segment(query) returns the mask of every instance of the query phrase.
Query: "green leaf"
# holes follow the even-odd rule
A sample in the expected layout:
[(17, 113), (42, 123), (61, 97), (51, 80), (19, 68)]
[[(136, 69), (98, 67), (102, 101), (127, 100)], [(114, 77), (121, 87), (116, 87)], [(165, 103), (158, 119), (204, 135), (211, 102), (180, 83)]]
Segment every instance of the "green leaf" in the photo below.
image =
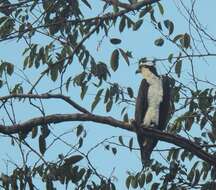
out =
[(213, 132), (209, 132), (207, 133), (209, 138), (211, 141), (211, 142), (215, 143), (216, 140), (213, 134), (211, 133)]
[(127, 90), (129, 97), (132, 98), (134, 97), (134, 94), (132, 88), (128, 87)]
[(149, 172), (146, 177), (146, 184), (150, 183), (152, 181), (153, 177), (152, 173)]
[(169, 31), (169, 35), (171, 35), (172, 34), (174, 30), (174, 26), (173, 22), (169, 20), (165, 20), (164, 23), (165, 26), (168, 30)]
[(157, 24), (158, 28), (162, 31), (163, 30), (162, 27), (161, 22), (158, 22)]
[(70, 157), (66, 159), (65, 158), (65, 162), (64, 165), (67, 166), (72, 165), (82, 160), (83, 158), (83, 156), (79, 155), (75, 155)]
[(185, 32), (183, 39), (183, 47), (185, 47), (187, 49), (190, 45), (190, 35), (186, 33)]
[(136, 177), (132, 176), (131, 181), (131, 185), (134, 189), (138, 187), (138, 181)]
[(124, 29), (126, 25), (126, 20), (124, 16), (123, 16), (120, 22), (119, 27), (119, 31), (122, 32), (123, 32)]
[(150, 6), (146, 6), (145, 8), (140, 11), (139, 18), (142, 18), (143, 17), (152, 10), (152, 7)]
[(112, 149), (113, 154), (116, 155), (117, 151), (117, 150), (114, 146)]
[(195, 176), (192, 186), (193, 186), (197, 185), (200, 179), (201, 175), (198, 169), (196, 169), (195, 172)]
[(82, 100), (83, 100), (85, 96), (88, 89), (88, 86), (84, 85), (85, 86), (81, 86), (81, 92), (80, 96)]
[(161, 14), (162, 15), (164, 15), (164, 10), (162, 4), (159, 2), (157, 2), (158, 7)]
[(105, 147), (106, 150), (109, 150), (110, 148), (109, 144), (108, 146), (107, 144)]
[(175, 73), (176, 73), (179, 78), (181, 74), (182, 63), (182, 60), (178, 60), (175, 65)]
[(101, 98), (100, 97), (103, 91), (103, 89), (100, 89), (97, 93), (93, 102), (91, 106), (91, 111), (93, 111), (94, 110), (96, 106), (99, 102)]
[(80, 136), (84, 129), (83, 125), (79, 124), (81, 125), (78, 125), (76, 132), (76, 135), (77, 137)]
[(7, 63), (7, 73), (10, 75), (12, 75), (14, 71), (14, 65), (10, 63)]
[(113, 100), (110, 100), (106, 105), (106, 112), (110, 112), (111, 109), (113, 104)]
[(184, 150), (181, 155), (181, 159), (183, 162), (188, 155), (188, 151)]
[(40, 135), (39, 140), (39, 149), (41, 154), (44, 155), (44, 154), (46, 150), (46, 143), (45, 139), (43, 135)]
[(126, 53), (123, 49), (120, 48), (120, 50), (119, 48), (120, 52), (127, 64), (128, 66), (130, 64), (129, 60), (129, 56), (127, 51)]
[(118, 69), (119, 63), (119, 53), (118, 49), (115, 49), (112, 54), (111, 57), (110, 63), (111, 65), (112, 70), (115, 71)]
[(121, 145), (125, 145), (124, 144), (122, 136), (119, 136), (119, 139), (118, 139)]
[(182, 39), (184, 35), (180, 34), (178, 35), (177, 35), (173, 38), (173, 42), (177, 42), (178, 40)]
[(81, 0), (85, 5), (91, 9), (92, 9), (90, 4), (89, 4), (87, 0)]
[(160, 184), (161, 183), (153, 183), (151, 187), (151, 190), (158, 190), (160, 188), (158, 188)]
[(132, 176), (128, 176), (126, 180), (126, 186), (128, 190), (130, 187)]
[(158, 38), (160, 39), (156, 39), (154, 43), (156, 46), (161, 46), (165, 43), (164, 42), (163, 38)]
[(108, 99), (109, 101), (110, 95), (110, 90), (108, 89), (107, 88), (104, 99), (104, 103), (107, 103)]
[(3, 85), (3, 82), (4, 81), (0, 80), (0, 89)]
[(83, 138), (81, 138), (83, 137), (79, 138), (78, 145), (79, 143), (78, 149), (82, 147), (83, 143)]
[(171, 64), (173, 58), (173, 54), (171, 54), (173, 53), (169, 54), (168, 59), (168, 60)]
[(142, 18), (141, 20), (137, 21), (133, 26), (133, 30), (136, 31), (140, 28), (143, 22)]
[(123, 117), (123, 121), (126, 122), (130, 121), (129, 120), (128, 115), (128, 113), (125, 113)]
[(121, 112), (121, 114), (122, 116), (125, 111), (126, 111), (127, 107), (124, 107)]
[(47, 125), (42, 125), (41, 128), (41, 135), (45, 138), (47, 138), (49, 136), (50, 132), (50, 130)]
[(193, 167), (189, 173), (187, 177), (188, 180), (192, 183), (194, 176), (195, 172), (194, 174), (195, 170), (194, 172), (195, 168)]
[(56, 81), (58, 76), (58, 65), (54, 64), (56, 65), (52, 65), (50, 69), (50, 72), (52, 81)]
[(132, 151), (133, 145), (133, 138), (131, 138), (129, 142), (129, 147), (130, 151)]
[(37, 136), (38, 132), (38, 127), (33, 127), (31, 131), (32, 133), (32, 138), (35, 138)]
[(141, 189), (144, 185), (145, 183), (145, 173), (143, 173), (143, 174), (139, 176), (138, 182)]
[(121, 43), (121, 40), (117, 38), (111, 38), (110, 41), (112, 44), (116, 45)]

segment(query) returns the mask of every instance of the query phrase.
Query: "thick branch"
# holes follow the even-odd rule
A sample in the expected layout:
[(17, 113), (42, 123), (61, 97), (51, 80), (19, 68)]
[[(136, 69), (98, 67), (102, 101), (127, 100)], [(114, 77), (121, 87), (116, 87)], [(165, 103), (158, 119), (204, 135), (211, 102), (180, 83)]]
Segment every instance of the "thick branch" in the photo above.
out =
[[(98, 123), (106, 124), (112, 127), (116, 127), (133, 132), (135, 132), (135, 128), (134, 128), (128, 123), (123, 122), (115, 119), (111, 117), (107, 117), (91, 114), (53, 114), (55, 115), (50, 115), (48, 116), (35, 118), (27, 121), (21, 124), (14, 125), (12, 126), (8, 126), (0, 125), (0, 133), (7, 134), (13, 134), (18, 133), (21, 131), (25, 132), (30, 130), (34, 127), (41, 125), (53, 123), (59, 123), (67, 121), (92, 121)], [(191, 152), (195, 155), (199, 157), (201, 159), (211, 164), (216, 166), (216, 157), (204, 151), (201, 146), (181, 136), (159, 131), (159, 130), (152, 128), (143, 128), (142, 131), (143, 134), (156, 138), (159, 140), (174, 144), (187, 150)]]

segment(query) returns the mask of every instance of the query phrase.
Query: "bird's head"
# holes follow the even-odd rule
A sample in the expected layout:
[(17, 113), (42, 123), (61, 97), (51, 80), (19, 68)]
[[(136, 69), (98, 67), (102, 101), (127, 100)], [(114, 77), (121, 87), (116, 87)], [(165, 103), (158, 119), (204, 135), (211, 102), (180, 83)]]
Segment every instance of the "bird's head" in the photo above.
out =
[(140, 59), (139, 63), (139, 67), (137, 71), (135, 72), (137, 73), (141, 73), (146, 79), (149, 75), (153, 75), (152, 74), (158, 77), (157, 71), (155, 65), (154, 61), (150, 61), (145, 59), (147, 58), (143, 58), (141, 59)]

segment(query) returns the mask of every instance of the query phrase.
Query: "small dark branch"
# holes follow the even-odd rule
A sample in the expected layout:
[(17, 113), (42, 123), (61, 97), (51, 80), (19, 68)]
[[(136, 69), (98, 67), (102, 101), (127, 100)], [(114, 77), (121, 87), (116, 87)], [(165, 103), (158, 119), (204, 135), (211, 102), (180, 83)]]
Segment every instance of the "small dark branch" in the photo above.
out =
[(70, 97), (59, 94), (51, 94), (48, 93), (39, 95), (35, 94), (13, 94), (6, 96), (0, 97), (0, 101), (3, 101), (4, 102), (10, 99), (17, 98), (23, 99), (27, 98), (32, 99), (61, 99), (63, 100), (72, 106), (79, 111), (83, 113), (90, 114), (90, 112), (84, 108), (77, 104), (77, 103), (70, 99)]
[[(55, 123), (60, 123), (68, 121), (92, 121), (98, 123), (106, 124), (112, 127), (116, 127), (133, 132), (137, 130), (128, 123), (117, 120), (112, 117), (108, 117), (91, 114), (80, 114), (76, 113), (78, 114), (56, 114), (50, 115), (43, 117), (37, 117), (20, 124), (9, 126), (0, 125), (0, 133), (7, 134), (7, 135), (12, 134), (18, 133), (21, 131), (26, 132), (24, 131), (29, 131), (34, 127), (41, 125)], [(149, 136), (153, 138), (173, 144), (183, 148), (189, 151), (201, 159), (207, 162), (212, 165), (216, 165), (216, 157), (203, 150), (201, 146), (181, 136), (172, 134), (165, 132), (152, 128), (148, 127), (150, 128), (142, 128), (141, 133), (143, 133), (143, 135)]]

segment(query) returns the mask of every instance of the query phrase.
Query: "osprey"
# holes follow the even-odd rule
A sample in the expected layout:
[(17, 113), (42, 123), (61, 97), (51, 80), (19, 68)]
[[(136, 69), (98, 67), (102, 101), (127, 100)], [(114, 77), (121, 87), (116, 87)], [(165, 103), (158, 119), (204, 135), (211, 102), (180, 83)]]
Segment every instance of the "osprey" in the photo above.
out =
[(141, 83), (139, 89), (138, 95), (136, 101), (135, 120), (137, 128), (137, 135), (138, 141), (141, 151), (141, 157), (143, 165), (147, 166), (150, 160), (151, 153), (156, 145), (158, 140), (151, 137), (147, 137), (140, 134), (144, 134), (139, 132), (142, 127), (154, 127), (160, 130), (165, 130), (166, 126), (169, 116), (170, 100), (170, 94), (171, 90), (169, 77), (165, 76), (162, 77), (158, 75), (154, 63), (150, 61), (146, 61), (145, 59), (141, 59), (139, 64), (139, 68), (138, 72), (140, 72), (144, 78)]

